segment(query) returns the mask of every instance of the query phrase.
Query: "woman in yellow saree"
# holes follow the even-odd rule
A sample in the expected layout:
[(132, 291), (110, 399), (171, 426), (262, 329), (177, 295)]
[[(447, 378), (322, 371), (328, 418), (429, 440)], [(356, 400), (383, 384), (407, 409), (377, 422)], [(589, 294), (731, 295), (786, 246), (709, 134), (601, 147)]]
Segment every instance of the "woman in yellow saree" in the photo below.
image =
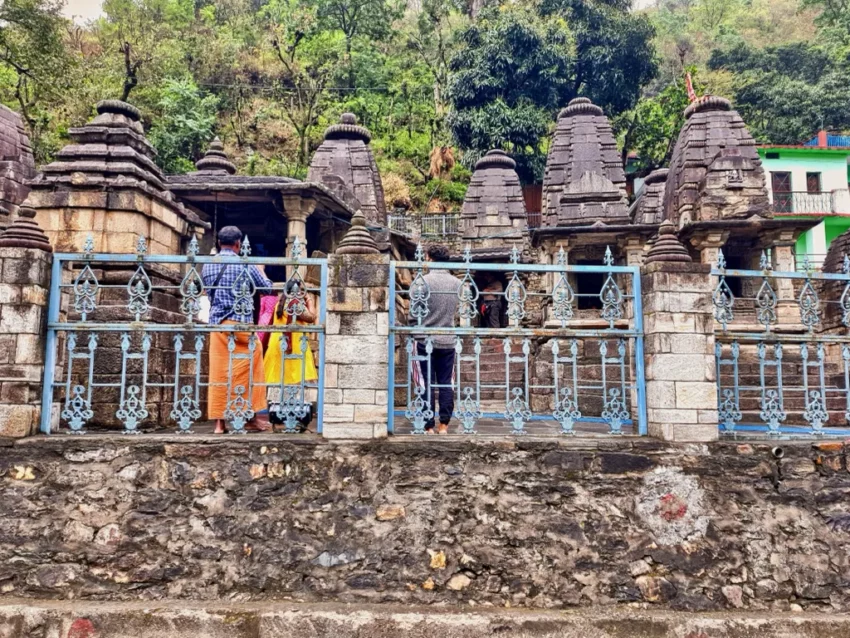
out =
[[(308, 340), (302, 338), (305, 333), (299, 332), (284, 333), (280, 332), (271, 332), (264, 358), (265, 379), (272, 397), (270, 408), (270, 413), (283, 397), (279, 397), (280, 392), (281, 374), (284, 386), (292, 386), (300, 393), (303, 373), (303, 383), (314, 382), (319, 378)], [(299, 281), (290, 281), (278, 300), (274, 313), (273, 326), (294, 324), (299, 325), (310, 325), (316, 321), (316, 312), (310, 295), (301, 293)], [(303, 311), (296, 313), (303, 302)]]

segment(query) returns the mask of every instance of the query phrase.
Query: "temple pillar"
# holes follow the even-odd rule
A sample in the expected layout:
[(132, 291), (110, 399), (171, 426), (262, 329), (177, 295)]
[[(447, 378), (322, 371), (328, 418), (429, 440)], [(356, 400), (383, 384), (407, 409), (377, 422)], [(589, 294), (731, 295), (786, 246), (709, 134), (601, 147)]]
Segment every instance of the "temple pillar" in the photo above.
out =
[[(292, 248), (296, 239), (300, 241), (302, 248), (301, 257), (308, 257), (307, 246), (307, 238), (306, 221), (315, 210), (317, 203), (315, 199), (303, 197), (299, 194), (293, 195), (287, 194), (283, 196), (284, 210), (287, 220), (287, 227), (286, 256), (291, 258)], [(287, 276), (291, 275), (293, 271), (292, 267), (287, 267)]]
[(47, 310), (51, 277), (52, 249), (46, 237), (33, 219), (36, 212), (24, 204), (19, 210), (17, 218), (0, 237), (0, 437), (25, 437), (37, 432), (41, 413)]
[(699, 254), (699, 263), (713, 265), (717, 264), (717, 254), (727, 242), (730, 232), (718, 229), (712, 229), (712, 230), (695, 233), (688, 238), (688, 242)]
[(659, 232), (659, 238), (648, 254), (641, 278), (645, 329), (645, 376), (648, 434), (665, 440), (695, 442), (716, 440), (719, 434), (718, 423), (716, 374), (714, 351), (714, 324), (711, 301), (713, 286), (710, 263), (692, 263), (689, 255), (676, 238), (674, 224), (665, 221)]

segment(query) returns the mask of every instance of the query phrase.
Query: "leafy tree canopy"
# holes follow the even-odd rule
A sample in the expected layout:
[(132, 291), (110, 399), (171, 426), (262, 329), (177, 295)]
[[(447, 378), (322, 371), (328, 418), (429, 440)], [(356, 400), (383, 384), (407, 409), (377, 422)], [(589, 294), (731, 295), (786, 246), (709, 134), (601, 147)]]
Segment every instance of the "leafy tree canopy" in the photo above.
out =
[(504, 5), (485, 9), (476, 22), (459, 34), (460, 47), (451, 59), (448, 95), (453, 109), (448, 118), (448, 125), (459, 147), (466, 151), (465, 162), (469, 165), (491, 148), (503, 148), (512, 152), (518, 162), (518, 170), (524, 180), (540, 179), (545, 158), (545, 142), (548, 130), (558, 109), (578, 95), (586, 95), (612, 115), (633, 106), (639, 95), (641, 85), (655, 75), (656, 67), (650, 44), (652, 29), (645, 19), (629, 14), (623, 2), (579, 2), (572, 0), (547, 0), (539, 8), (521, 5)]

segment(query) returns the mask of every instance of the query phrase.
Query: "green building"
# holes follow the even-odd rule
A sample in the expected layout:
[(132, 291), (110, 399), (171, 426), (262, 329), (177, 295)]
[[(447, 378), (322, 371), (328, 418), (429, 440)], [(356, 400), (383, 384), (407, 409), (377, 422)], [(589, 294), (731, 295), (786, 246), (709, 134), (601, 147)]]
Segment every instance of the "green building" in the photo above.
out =
[(850, 136), (829, 135), (822, 130), (816, 137), (802, 145), (792, 146), (768, 145), (757, 147), (765, 170), (774, 215), (778, 217), (807, 218), (820, 218), (822, 222), (802, 235), (795, 246), (798, 268), (806, 257), (814, 267), (820, 267), (830, 244), (836, 237), (850, 228), (850, 191), (847, 186), (850, 181)]

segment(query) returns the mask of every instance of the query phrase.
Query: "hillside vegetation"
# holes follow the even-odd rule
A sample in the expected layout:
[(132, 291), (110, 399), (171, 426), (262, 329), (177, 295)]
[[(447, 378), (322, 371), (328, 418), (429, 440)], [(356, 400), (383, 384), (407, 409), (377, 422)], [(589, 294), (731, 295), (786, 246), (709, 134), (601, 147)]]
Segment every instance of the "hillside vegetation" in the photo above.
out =
[(216, 133), (243, 173), (302, 177), (326, 126), (350, 110), (370, 129), (391, 207), (447, 211), (460, 205), (474, 161), (490, 148), (504, 148), (516, 157), (521, 178), (528, 182), (541, 180), (548, 139), (557, 111), (575, 96), (587, 96), (604, 108), (614, 121), (624, 156), (635, 152), (640, 173), (667, 163), (687, 99), (684, 77), (690, 71), (697, 90), (731, 97), (760, 142), (797, 143), (821, 128), (850, 130), (850, 3), (846, 0), (660, 0), (643, 11), (632, 11), (629, 0), (407, 0), (117, 0), (104, 0), (104, 18), (82, 26), (61, 17), (62, 0), (4, 0), (0, 9), (0, 100), (24, 115), (39, 163), (46, 162), (67, 140), (67, 130), (88, 120), (98, 99), (123, 98), (138, 106), (165, 171), (188, 172)]

